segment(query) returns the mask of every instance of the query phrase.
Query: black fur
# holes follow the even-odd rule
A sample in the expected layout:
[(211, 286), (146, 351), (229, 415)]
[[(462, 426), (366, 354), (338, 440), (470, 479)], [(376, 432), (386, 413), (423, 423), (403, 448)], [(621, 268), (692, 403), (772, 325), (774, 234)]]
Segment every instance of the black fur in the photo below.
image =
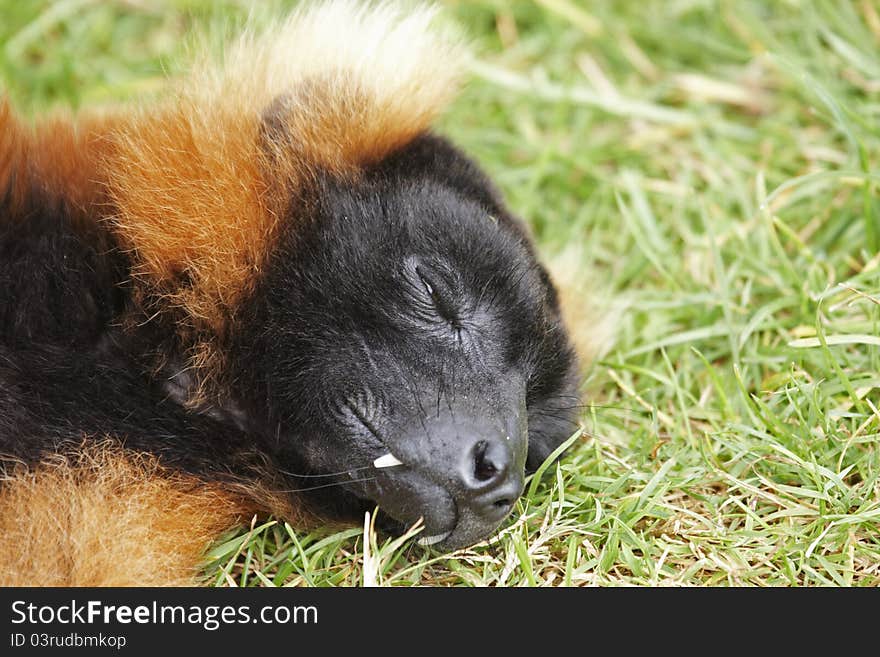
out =
[[(557, 298), (546, 272), (538, 262), (524, 225), (507, 211), (485, 174), (446, 141), (427, 134), (368, 170), (356, 183), (319, 175), (314, 185), (292, 201), (289, 220), (228, 337), (224, 402), (197, 412), (183, 406), (173, 387), (189, 385), (170, 366), (185, 359), (182, 353), (166, 353), (169, 366), (156, 377), (144, 355), (172, 345), (151, 325), (134, 330), (118, 321), (132, 305), (127, 260), (104, 230), (75, 228), (62, 205), (33, 194), (30, 208), (13, 216), (8, 203), (0, 212), (0, 451), (30, 463), (89, 437), (114, 436), (128, 448), (158, 454), (165, 464), (208, 479), (241, 481), (271, 470), (284, 489), (315, 488), (311, 501), (326, 513), (350, 515), (380, 504), (394, 530), (424, 516), (427, 534), (449, 534), (439, 546), (452, 549), (482, 539), (497, 527), (522, 489), (524, 470), (533, 469), (574, 430), (577, 363), (560, 319)], [(372, 460), (391, 450), (406, 466), (376, 470)], [(465, 482), (475, 466), (479, 482)]]
[(87, 440), (114, 439), (127, 449), (157, 454), (168, 465), (206, 478), (247, 481), (264, 470), (267, 453), (247, 435), (209, 417), (192, 413), (170, 400), (163, 386), (148, 375), (140, 360), (141, 338), (128, 335), (118, 322), (130, 293), (127, 259), (114, 244), (109, 233), (73, 220), (63, 202), (37, 191), (36, 185), (25, 206), (14, 213), (8, 193), (0, 207), (0, 430), (0, 454), (13, 462), (35, 463), (47, 455), (75, 451)]
[(99, 339), (112, 319), (121, 311), (124, 295), (120, 285), (125, 275), (126, 263), (114, 246), (111, 236), (94, 225), (75, 226), (64, 201), (43, 192), (34, 184), (26, 202), (22, 207), (13, 204), (11, 190), (2, 195), (0, 202), (0, 344), (23, 348), (36, 344), (52, 344), (72, 347), (91, 343)]

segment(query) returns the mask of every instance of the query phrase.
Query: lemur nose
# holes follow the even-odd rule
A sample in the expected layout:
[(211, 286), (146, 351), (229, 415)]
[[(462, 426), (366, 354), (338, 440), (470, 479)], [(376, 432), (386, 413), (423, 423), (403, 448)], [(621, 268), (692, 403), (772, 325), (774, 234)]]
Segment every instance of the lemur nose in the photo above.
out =
[(475, 481), (480, 482), (480, 485), (491, 485), (493, 481), (505, 475), (510, 463), (510, 455), (508, 450), (497, 440), (490, 441), (486, 440), (478, 440), (472, 448), (473, 476)]
[(459, 475), (463, 488), (462, 500), (478, 514), (488, 520), (497, 520), (507, 515), (521, 491), (522, 480), (512, 467), (514, 460), (508, 437), (502, 436), (475, 440), (466, 451), (465, 457), (461, 462)]

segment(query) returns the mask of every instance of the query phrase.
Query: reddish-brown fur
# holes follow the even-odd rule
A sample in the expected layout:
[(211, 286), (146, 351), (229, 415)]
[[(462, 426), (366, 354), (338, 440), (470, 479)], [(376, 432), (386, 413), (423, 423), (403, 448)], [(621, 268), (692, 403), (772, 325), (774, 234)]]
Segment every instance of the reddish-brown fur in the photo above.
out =
[(164, 470), (151, 455), (128, 453), (107, 441), (67, 456), (52, 457), (34, 469), (14, 468), (0, 487), (0, 551), (4, 555), (0, 569), (0, 586), (162, 586), (195, 584), (205, 550), (220, 532), (249, 519), (255, 511), (253, 503), (221, 486), (208, 484), (195, 478)]
[(7, 100), (0, 97), (0, 192), (10, 191), (13, 209), (21, 204), (29, 194), (35, 193), (52, 200), (63, 199), (75, 221), (94, 220), (106, 207), (106, 178), (103, 173), (104, 164), (112, 149), (112, 134), (124, 119), (108, 112), (84, 114), (74, 120), (68, 113), (58, 112), (37, 122), (35, 126), (28, 126), (16, 116)]

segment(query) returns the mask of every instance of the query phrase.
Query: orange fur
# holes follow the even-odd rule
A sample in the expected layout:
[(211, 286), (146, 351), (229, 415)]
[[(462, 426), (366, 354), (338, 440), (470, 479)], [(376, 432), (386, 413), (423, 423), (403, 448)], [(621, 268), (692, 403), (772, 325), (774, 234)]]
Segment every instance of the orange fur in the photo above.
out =
[(169, 586), (194, 584), (205, 550), (219, 533), (250, 517), (255, 511), (253, 504), (218, 485), (208, 484), (191, 477), (166, 471), (149, 455), (127, 453), (107, 442), (67, 457), (58, 456), (29, 471), (22, 469), (9, 475), (0, 487), (0, 550), (4, 556), (0, 568), (0, 586), (25, 585), (54, 586)]
[(119, 128), (122, 118), (105, 112), (86, 113), (74, 120), (61, 111), (42, 119), (33, 127), (25, 125), (15, 116), (7, 100), (0, 97), (0, 192), (10, 191), (13, 206), (21, 204), (29, 194), (35, 192), (55, 201), (63, 199), (75, 220), (83, 220), (101, 212), (106, 201), (105, 177), (103, 173), (103, 165), (112, 149), (112, 133)]
[[(135, 274), (144, 283), (173, 291), (169, 301), (185, 310), (196, 324), (219, 332), (258, 271), (277, 223), (278, 204), (269, 199), (270, 187), (262, 175), (258, 153), (258, 121), (228, 100), (226, 106), (209, 112), (182, 99), (170, 107), (141, 116), (120, 139), (119, 154), (110, 167), (111, 193), (116, 210), (112, 225), (136, 258)], [(175, 287), (176, 278), (185, 274), (188, 285)]]
[(22, 129), (6, 99), (0, 99), (0, 194), (10, 193), (14, 202), (20, 202), (19, 180), (16, 174), (23, 160), (23, 140)]

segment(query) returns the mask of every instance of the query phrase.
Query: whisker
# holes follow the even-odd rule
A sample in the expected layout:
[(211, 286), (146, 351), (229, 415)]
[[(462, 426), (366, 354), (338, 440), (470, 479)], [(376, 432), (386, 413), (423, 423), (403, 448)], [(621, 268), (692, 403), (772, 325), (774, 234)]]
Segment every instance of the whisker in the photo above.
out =
[(373, 469), (374, 465), (365, 466), (354, 468), (343, 471), (330, 473), (306, 474), (295, 473), (278, 468), (278, 472), (296, 478), (316, 478), (340, 476), (356, 472), (360, 472), (366, 470)]
[(356, 479), (345, 481), (334, 482), (326, 484), (296, 489), (289, 489), (276, 491), (280, 493), (298, 493), (339, 486), (350, 483), (351, 484), (373, 481), (377, 479), (377, 477), (365, 477), (367, 478)]
[(545, 411), (536, 411), (531, 414), (531, 416), (536, 417), (546, 417), (555, 419), (561, 422), (566, 422), (572, 425), (577, 425), (578, 423), (576, 420), (569, 416), (561, 413), (555, 413), (551, 411)]
[[(595, 439), (601, 439), (603, 438), (602, 434), (595, 432), (587, 430), (584, 426), (580, 425), (578, 428), (582, 438), (583, 437)], [(536, 434), (537, 437), (542, 437), (542, 434)]]
[(590, 410), (594, 409), (605, 410), (617, 410), (636, 415), (643, 415), (652, 412), (653, 409), (636, 409), (622, 406), (612, 405), (590, 404), (579, 403), (570, 405), (559, 405), (545, 406), (541, 408), (548, 408), (552, 410), (563, 410), (586, 409)]

